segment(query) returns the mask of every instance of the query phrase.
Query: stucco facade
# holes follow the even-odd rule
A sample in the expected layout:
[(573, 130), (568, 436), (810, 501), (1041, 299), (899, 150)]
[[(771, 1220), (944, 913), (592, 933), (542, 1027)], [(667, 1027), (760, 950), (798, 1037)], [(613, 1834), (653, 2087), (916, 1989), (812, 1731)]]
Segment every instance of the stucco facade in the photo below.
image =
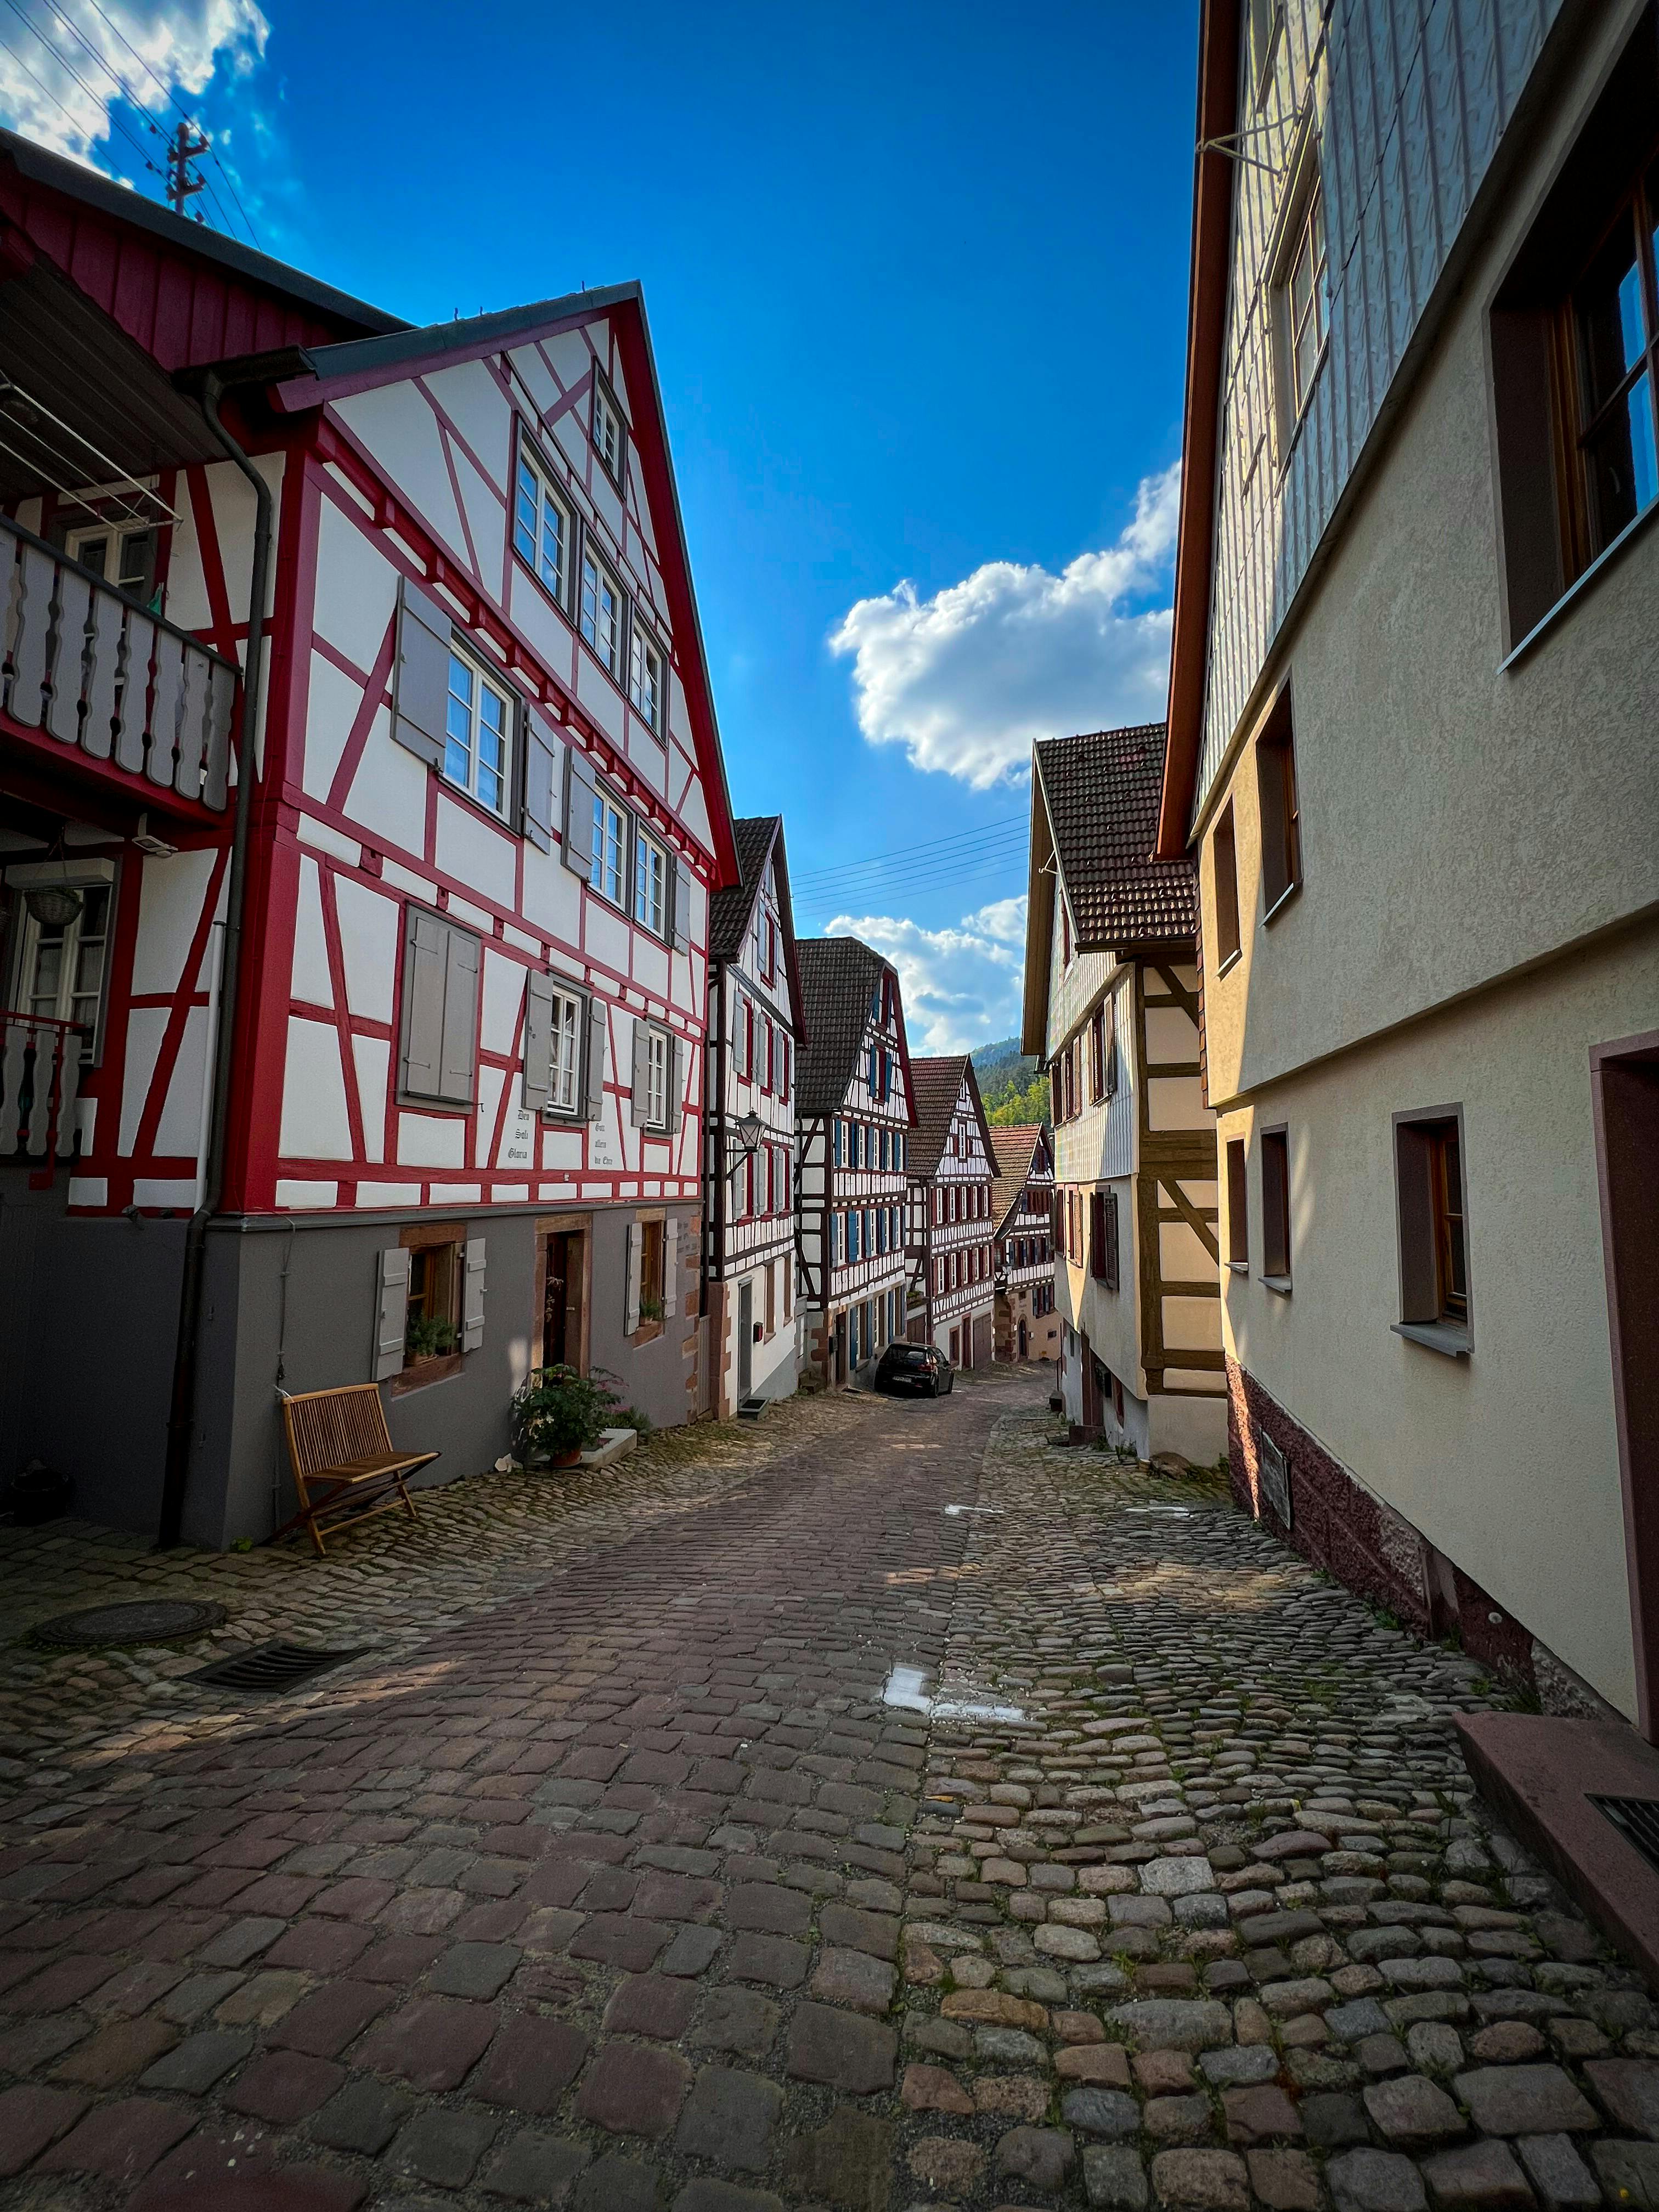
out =
[[(1632, 1718), (1640, 1703), (1613, 1372), (1592, 1053), (1659, 1030), (1659, 781), (1655, 772), (1659, 542), (1651, 505), (1535, 625), (1516, 613), (1516, 545), (1529, 524), (1502, 465), (1507, 403), (1494, 375), (1494, 336), (1553, 191), (1636, 40), (1653, 44), (1652, 9), (1563, 8), (1550, 35), (1519, 44), (1491, 156), (1504, 190), (1474, 195), (1410, 304), (1382, 407), (1367, 413), (1319, 512), (1318, 544), (1279, 563), (1270, 620), (1250, 586), (1254, 558), (1225, 520), (1238, 502), (1233, 385), (1224, 398), (1219, 522), (1211, 553), (1183, 520), (1182, 586), (1210, 560), (1213, 588), (1200, 730), (1181, 726), (1196, 645), (1177, 635), (1164, 828), (1185, 811), (1200, 863), (1205, 1074), (1222, 1152), (1223, 1338), (1232, 1384), (1234, 1481), (1256, 1510), (1322, 1557), (1298, 1506), (1298, 1454), (1312, 1494), (1337, 1468), (1394, 1531), (1357, 1577), (1417, 1620), (1481, 1643), (1520, 1676), (1559, 1683), (1562, 1665)], [(1453, 1130), (1457, 1285), (1433, 1317), (1415, 1310), (1411, 1133)], [(1370, 188), (1367, 149), (1322, 52), (1299, 88), (1328, 203)], [(1358, 371), (1336, 339), (1336, 214), (1332, 212), (1332, 340), (1301, 424), (1272, 426), (1258, 466), (1278, 488), (1290, 544), (1299, 458)], [(1274, 216), (1245, 218), (1263, 183), (1238, 182), (1236, 236), (1257, 241), (1229, 279), (1228, 331), (1267, 282)], [(1291, 869), (1284, 866), (1285, 787), (1271, 752), (1292, 745)], [(1238, 122), (1248, 120), (1249, 55), (1240, 50)]]

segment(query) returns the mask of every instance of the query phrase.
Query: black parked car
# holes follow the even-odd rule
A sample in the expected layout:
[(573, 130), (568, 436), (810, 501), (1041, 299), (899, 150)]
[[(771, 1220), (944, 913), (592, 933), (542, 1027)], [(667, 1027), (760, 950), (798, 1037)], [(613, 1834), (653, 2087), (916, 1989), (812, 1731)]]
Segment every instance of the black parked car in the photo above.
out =
[(894, 1341), (884, 1352), (876, 1370), (875, 1387), (879, 1389), (938, 1396), (953, 1389), (954, 1371), (949, 1359), (933, 1346)]

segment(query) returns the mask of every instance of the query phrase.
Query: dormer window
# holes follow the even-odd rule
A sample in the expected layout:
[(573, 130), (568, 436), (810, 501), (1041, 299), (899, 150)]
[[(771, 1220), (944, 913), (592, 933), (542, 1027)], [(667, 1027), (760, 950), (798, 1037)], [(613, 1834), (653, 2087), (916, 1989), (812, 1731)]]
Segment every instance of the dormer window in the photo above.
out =
[(592, 443), (607, 472), (619, 487), (622, 482), (623, 454), (623, 433), (620, 414), (612, 395), (596, 373), (593, 387), (592, 418)]

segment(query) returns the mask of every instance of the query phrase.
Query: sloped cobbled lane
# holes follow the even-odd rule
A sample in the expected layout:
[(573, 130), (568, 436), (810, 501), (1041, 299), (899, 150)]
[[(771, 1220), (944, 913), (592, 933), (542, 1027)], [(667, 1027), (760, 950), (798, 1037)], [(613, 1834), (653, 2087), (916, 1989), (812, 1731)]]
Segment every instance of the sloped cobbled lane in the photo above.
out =
[(1659, 2013), (1549, 1882), (1485, 1821), (1459, 1759), (1449, 1718), (1489, 1694), (1472, 1663), (1391, 1627), (1251, 1527), (1210, 1479), (1165, 1481), (1093, 1452), (1054, 1449), (1041, 1380), (994, 1376), (933, 1405), (860, 1400), (773, 1464), (622, 1541), (577, 1553), (550, 1581), (179, 1749), (108, 1759), (66, 1801), (61, 1778), (18, 1794), (0, 1833), (0, 2197), (29, 2208), (574, 2206), (601, 2212), (1108, 2205), (1116, 2212), (1419, 2212), (1419, 2207), (1659, 2205)]

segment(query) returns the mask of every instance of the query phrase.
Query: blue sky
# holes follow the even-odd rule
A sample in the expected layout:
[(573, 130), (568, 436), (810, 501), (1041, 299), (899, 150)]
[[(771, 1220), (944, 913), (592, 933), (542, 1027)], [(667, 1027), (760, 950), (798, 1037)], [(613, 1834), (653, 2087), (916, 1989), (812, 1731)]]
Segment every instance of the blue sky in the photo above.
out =
[[(405, 317), (430, 320), (637, 276), (646, 287), (736, 808), (786, 814), (802, 933), (857, 923), (901, 962), (915, 1044), (947, 1049), (1008, 1032), (1017, 1002), (1030, 738), (1162, 714), (1187, 287), (1196, 9), (1063, 1), (1040, 11), (979, 5), (484, 9), (266, 0), (58, 0), (56, 30), (42, 0), (9, 1), (0, 28), (0, 107), (8, 121), (135, 177), (143, 118), (118, 100), (112, 136), (94, 137), (109, 61), (160, 111), (162, 80), (215, 131), (263, 246)], [(58, 48), (33, 43), (18, 9)]]

